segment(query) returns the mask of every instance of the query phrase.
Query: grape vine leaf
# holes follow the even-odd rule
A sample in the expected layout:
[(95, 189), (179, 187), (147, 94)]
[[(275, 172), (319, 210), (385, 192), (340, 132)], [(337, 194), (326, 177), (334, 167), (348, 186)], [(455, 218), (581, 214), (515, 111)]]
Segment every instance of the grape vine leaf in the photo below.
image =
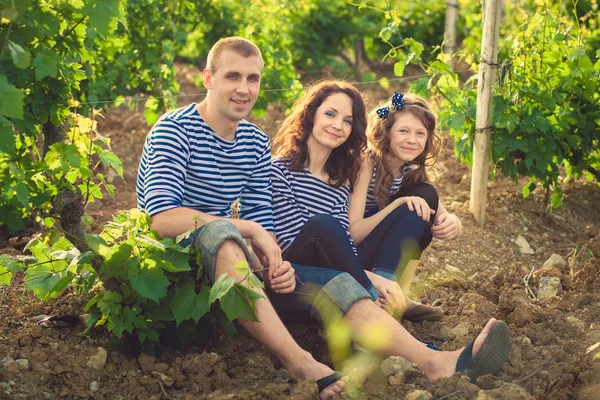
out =
[(230, 322), (238, 318), (257, 321), (256, 312), (255, 301), (264, 297), (258, 293), (241, 285), (237, 284), (234, 288), (234, 290), (229, 290), (225, 296), (220, 300), (221, 307), (227, 316)]
[[(0, 74), (0, 116), (4, 116), (8, 118), (19, 119), (19, 120), (23, 119), (23, 100), (25, 96), (23, 91), (8, 83), (6, 76)], [(4, 131), (3, 136), (7, 134)]]
[(201, 317), (207, 313), (210, 307), (208, 302), (209, 298), (210, 290), (207, 286), (202, 286), (199, 294), (196, 294), (195, 288), (195, 284), (193, 281), (189, 281), (184, 285), (176, 289), (176, 290), (171, 303), (171, 309), (175, 318), (176, 324), (178, 325), (183, 321), (191, 318), (197, 323)]
[(133, 287), (140, 296), (153, 300), (158, 304), (160, 299), (166, 296), (168, 287), (170, 282), (165, 276), (162, 270), (154, 259), (145, 259), (140, 262), (139, 268), (128, 268), (128, 277)]
[(221, 298), (228, 293), (228, 292), (233, 286), (236, 280), (232, 277), (227, 279), (227, 274), (223, 273), (214, 283), (210, 290), (209, 305), (210, 305), (216, 300)]

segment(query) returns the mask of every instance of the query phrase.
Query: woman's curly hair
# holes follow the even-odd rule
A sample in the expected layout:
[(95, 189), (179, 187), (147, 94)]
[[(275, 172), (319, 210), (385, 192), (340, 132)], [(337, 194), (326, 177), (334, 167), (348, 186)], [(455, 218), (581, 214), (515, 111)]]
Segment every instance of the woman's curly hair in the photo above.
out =
[(307, 141), (313, 130), (316, 111), (329, 96), (338, 93), (345, 93), (352, 101), (352, 130), (347, 140), (337, 148), (333, 149), (326, 163), (325, 167), (329, 177), (329, 183), (335, 187), (339, 187), (349, 183), (351, 192), (357, 180), (361, 165), (362, 156), (366, 148), (366, 129), (367, 123), (365, 101), (362, 93), (349, 83), (341, 80), (326, 80), (315, 83), (307, 89), (305, 95), (297, 100), (290, 114), (282, 123), (272, 141), (273, 154), (277, 157), (289, 159), (291, 170), (300, 170), (309, 166), (309, 160)]
[[(427, 140), (423, 152), (410, 163), (420, 167), (407, 172), (402, 181), (402, 187), (424, 182), (431, 183), (426, 168), (436, 165), (441, 146), (441, 141), (436, 128), (437, 124), (435, 115), (426, 101), (417, 95), (409, 93), (404, 96), (404, 106), (398, 110), (391, 107), (391, 99), (387, 99), (379, 104), (369, 113), (367, 135), (368, 147), (376, 173), (374, 185), (374, 196), (378, 201), (380, 208), (385, 207), (389, 202), (391, 188), (397, 171), (392, 170), (386, 161), (386, 157), (390, 154), (391, 130), (398, 116), (404, 113), (411, 113), (421, 121), (427, 130)], [(389, 107), (390, 112), (387, 118), (383, 119), (375, 111), (382, 107)]]

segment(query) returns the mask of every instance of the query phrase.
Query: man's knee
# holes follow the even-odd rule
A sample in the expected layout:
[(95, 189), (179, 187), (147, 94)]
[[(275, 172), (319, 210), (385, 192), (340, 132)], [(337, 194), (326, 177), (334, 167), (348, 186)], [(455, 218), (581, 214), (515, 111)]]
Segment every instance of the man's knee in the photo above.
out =
[(205, 225), (196, 238), (194, 245), (195, 249), (201, 254), (202, 266), (212, 282), (215, 278), (215, 274), (217, 258), (224, 254), (228, 254), (245, 257), (249, 264), (252, 260), (252, 255), (247, 247), (243, 238), (235, 226), (231, 222), (224, 220), (215, 220)]
[(319, 312), (321, 318), (326, 316), (335, 314), (335, 310), (339, 310), (343, 315), (357, 302), (365, 298), (372, 302), (371, 296), (363, 286), (359, 283), (348, 273), (343, 272), (337, 275), (324, 285), (315, 299), (315, 303), (312, 310)]

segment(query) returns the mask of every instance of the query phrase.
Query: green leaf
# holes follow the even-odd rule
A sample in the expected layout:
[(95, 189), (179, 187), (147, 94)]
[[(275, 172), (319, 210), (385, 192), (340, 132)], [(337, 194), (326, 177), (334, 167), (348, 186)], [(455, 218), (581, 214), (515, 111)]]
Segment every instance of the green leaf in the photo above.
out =
[(103, 238), (98, 235), (96, 235), (86, 234), (84, 238), (86, 243), (94, 252), (99, 253), (101, 248), (102, 247), (107, 247), (107, 243)]
[(173, 313), (171, 311), (171, 297), (165, 297), (161, 299), (159, 305), (152, 301), (147, 301), (144, 306), (145, 314), (147, 318), (153, 321), (173, 321), (174, 319)]
[(183, 286), (176, 289), (171, 304), (171, 309), (175, 318), (176, 324), (178, 325), (183, 321), (191, 318), (197, 323), (201, 317), (207, 313), (210, 307), (209, 304), (209, 296), (210, 290), (207, 286), (202, 286), (199, 294), (196, 294), (194, 282), (190, 281)]
[[(23, 108), (25, 95), (23, 91), (8, 83), (6, 76), (0, 74), (0, 117), (5, 116), (3, 117), (22, 120), (24, 115)], [(6, 131), (2, 132), (2, 137), (7, 135)], [(6, 146), (10, 147), (10, 145), (2, 145)]]
[(169, 249), (165, 252), (156, 252), (155, 255), (160, 259), (159, 266), (166, 271), (171, 272), (181, 272), (190, 271), (191, 267), (189, 261), (189, 255), (178, 251)]
[(221, 307), (227, 316), (230, 322), (238, 318), (257, 321), (256, 314), (255, 301), (264, 297), (260, 294), (237, 283), (234, 290), (230, 290), (223, 298), (220, 302)]
[(130, 259), (132, 259), (133, 247), (130, 243), (122, 243), (120, 244), (116, 244), (109, 248), (105, 247), (100, 250), (99, 254), (104, 257), (106, 266), (110, 272), (110, 276), (115, 276), (126, 277), (125, 270), (128, 266)]
[(53, 288), (58, 284), (61, 279), (61, 277), (46, 264), (43, 264), (28, 268), (25, 274), (25, 285), (28, 289), (33, 291), (36, 296), (45, 301), (50, 300), (53, 295)]
[(40, 80), (46, 77), (56, 78), (58, 73), (58, 63), (59, 59), (57, 54), (45, 49), (43, 49), (34, 57), (33, 64), (35, 71), (36, 80)]
[(232, 277), (230, 278), (226, 278), (227, 274), (223, 273), (215, 282), (212, 287), (210, 291), (209, 304), (210, 306), (215, 300), (222, 298), (233, 286), (236, 280)]
[(97, 303), (103, 295), (103, 293), (97, 293), (86, 305), (83, 310), (85, 312), (89, 311), (89, 309)]
[(248, 277), (248, 286), (251, 288), (258, 287), (264, 289), (264, 285), (262, 281), (255, 275), (251, 273)]
[(430, 77), (422, 77), (412, 82), (409, 89), (417, 95), (423, 98), (427, 98), (428, 96), (428, 89), (430, 81)]
[(115, 169), (115, 170), (122, 179), (123, 177), (123, 170), (122, 163), (118, 156), (112, 152), (100, 152), (98, 154), (103, 165), (107, 167), (107, 168), (111, 167)]
[(31, 59), (30, 53), (26, 51), (19, 45), (9, 40), (8, 45), (9, 50), (14, 63), (17, 68), (23, 69), (28, 67), (30, 63)]
[(22, 182), (18, 182), (15, 189), (16, 193), (16, 196), (20, 203), (28, 210), (30, 207), (29, 199), (30, 195), (30, 191), (28, 187)]
[(10, 285), (10, 284), (12, 280), (13, 274), (8, 268), (3, 265), (0, 264), (0, 284), (3, 284), (7, 286)]
[(170, 282), (165, 276), (161, 268), (157, 266), (157, 261), (150, 259), (144, 259), (140, 264), (139, 268), (128, 268), (128, 277), (133, 287), (140, 296), (153, 300), (158, 304), (160, 299), (166, 296), (168, 287)]
[(400, 77), (402, 77), (404, 73), (405, 66), (406, 66), (403, 61), (399, 61), (394, 64), (394, 75)]
[(11, 126), (0, 125), (0, 153), (6, 153), (10, 155), (15, 155), (15, 135)]
[(122, 308), (121, 305), (122, 297), (119, 293), (111, 291), (106, 291), (102, 297), (102, 298), (98, 300), (98, 307), (104, 316), (112, 314), (120, 314)]
[(120, 0), (105, 0), (100, 2), (92, 2), (95, 4), (94, 8), (89, 17), (89, 28), (93, 29), (101, 35), (105, 37), (109, 35), (113, 31), (116, 26), (113, 22), (118, 18), (122, 23), (125, 19), (120, 15), (119, 4)]
[(86, 252), (76, 255), (71, 261), (69, 265), (69, 270), (72, 267), (86, 264), (97, 256), (91, 251), (86, 251)]
[(243, 274), (249, 272), (249, 265), (247, 261), (246, 260), (242, 260), (238, 262), (234, 267), (235, 270)]

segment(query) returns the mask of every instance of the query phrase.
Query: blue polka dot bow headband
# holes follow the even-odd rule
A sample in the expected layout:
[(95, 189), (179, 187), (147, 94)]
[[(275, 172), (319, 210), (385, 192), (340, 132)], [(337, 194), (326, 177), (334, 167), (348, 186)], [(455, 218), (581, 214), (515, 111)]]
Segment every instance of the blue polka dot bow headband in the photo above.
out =
[(381, 119), (387, 119), (389, 115), (390, 109), (397, 110), (401, 110), (404, 106), (404, 99), (403, 101), (404, 94), (399, 93), (395, 91), (391, 99), (391, 103), (392, 103), (391, 107), (382, 107), (376, 110), (376, 112)]

